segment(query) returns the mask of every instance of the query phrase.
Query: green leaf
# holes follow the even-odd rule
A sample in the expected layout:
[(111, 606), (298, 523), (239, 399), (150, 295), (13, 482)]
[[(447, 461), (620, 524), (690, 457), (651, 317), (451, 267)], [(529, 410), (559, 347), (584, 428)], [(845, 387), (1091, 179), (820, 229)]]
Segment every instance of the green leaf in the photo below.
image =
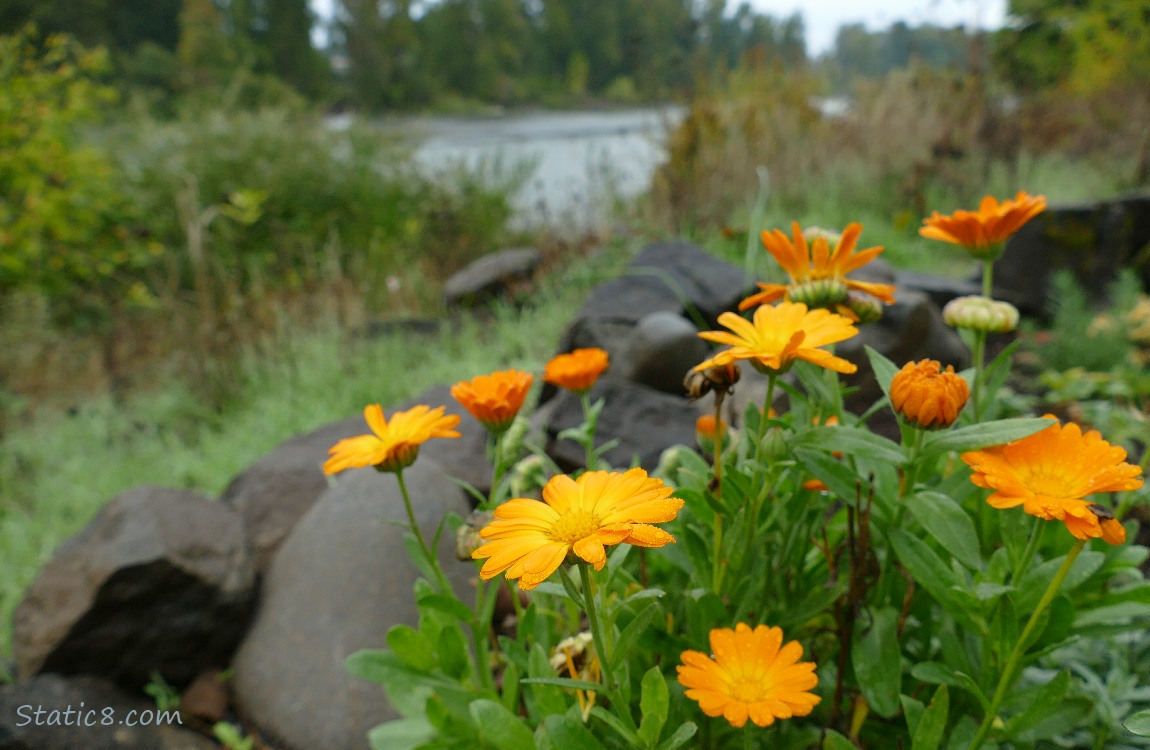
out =
[(473, 618), (472, 610), (453, 595), (438, 593), (427, 593), (417, 597), (417, 605), (421, 608), (428, 608), (451, 615), (462, 622), (470, 622)]
[(975, 619), (976, 613), (968, 611), (960, 602), (953, 589), (960, 584), (953, 572), (929, 546), (903, 529), (896, 529), (890, 535), (891, 546), (899, 560), (906, 568), (916, 582), (924, 588), (962, 624), (966, 627), (977, 629), (980, 633), (985, 633), (985, 625)]
[(793, 452), (793, 456), (806, 471), (814, 477), (824, 482), (832, 495), (853, 505), (860, 488), (860, 479), (852, 470), (828, 452), (809, 447), (796, 447)]
[(658, 746), (657, 750), (675, 750), (688, 742), (697, 732), (697, 725), (693, 722), (687, 721), (682, 724), (662, 743)]
[(1010, 738), (1032, 729), (1045, 720), (1050, 714), (1060, 711), (1062, 700), (1070, 684), (1070, 674), (1068, 670), (1062, 670), (1048, 683), (1042, 687), (1032, 699), (1027, 702), (1027, 708), (1021, 713), (1013, 717), (1007, 724), (1005, 730), (1005, 736)]
[(599, 706), (596, 706), (591, 709), (591, 715), (604, 723), (622, 737), (629, 747), (636, 747), (640, 744), (638, 736), (627, 727), (619, 717)]
[(848, 738), (834, 730), (826, 730), (824, 741), (822, 746), (823, 750), (859, 750)]
[(1150, 737), (1150, 709), (1144, 709), (1133, 714), (1121, 723), (1127, 730), (1136, 735), (1142, 737)]
[(936, 750), (940, 747), (947, 722), (949, 709), (949, 694), (947, 685), (942, 683), (936, 691), (930, 703), (922, 715), (913, 731), (911, 750)]
[(907, 500), (912, 512), (928, 533), (938, 541), (940, 545), (971, 570), (980, 570), (982, 560), (978, 536), (972, 519), (955, 501), (940, 493), (927, 491), (916, 494)]
[(389, 649), (405, 663), (413, 668), (423, 671), (430, 671), (435, 668), (438, 661), (435, 650), (429, 640), (423, 633), (403, 624), (399, 624), (392, 627), (388, 632), (386, 638)]
[(656, 744), (666, 721), (669, 708), (669, 695), (665, 679), (658, 667), (652, 667), (643, 677), (641, 685), (640, 710), (642, 718), (638, 732), (639, 737), (647, 746), (652, 747)]
[(475, 723), (478, 727), (481, 739), (486, 740), (500, 750), (535, 750), (534, 736), (521, 719), (498, 702), (486, 699), (478, 699), (470, 703), (469, 711)]
[(554, 747), (564, 750), (604, 750), (604, 745), (578, 720), (566, 715), (557, 716), (553, 715), (547, 717), (544, 722), (546, 733), (553, 743)]
[(804, 431), (795, 442), (797, 447), (801, 446), (819, 449), (829, 453), (840, 452), (854, 457), (871, 459), (893, 464), (902, 464), (906, 459), (901, 445), (867, 430), (840, 425), (830, 426), (823, 425)]
[(869, 346), (865, 346), (865, 351), (874, 372), (877, 381), (884, 394), (889, 398), (889, 390), (891, 381), (900, 368), (897, 365), (876, 350)]
[(893, 607), (874, 611), (869, 628), (864, 628), (861, 620), (856, 622), (851, 656), (857, 683), (871, 708), (879, 715), (885, 718), (893, 717), (900, 708), (899, 698), (902, 672), (901, 657), (897, 631), (898, 612)]
[(561, 677), (530, 677), (521, 679), (521, 683), (536, 685), (550, 685), (570, 689), (597, 691), (601, 690), (605, 687), (600, 683)]
[[(1066, 559), (1066, 554), (1034, 566), (1029, 570), (1018, 587), (1019, 591), (1017, 604), (1019, 612), (1027, 612), (1033, 609), (1058, 570)], [(1062, 583), (1061, 592), (1070, 592), (1094, 575), (1103, 565), (1106, 557), (1104, 553), (1091, 550), (1084, 550), (1078, 556)]]
[(517, 711), (519, 704), (519, 698), (520, 676), (519, 669), (514, 662), (508, 662), (502, 673), (502, 684), (501, 701), (504, 706), (510, 710)]
[[(567, 709), (568, 702), (562, 690), (556, 686), (541, 682), (530, 686), (529, 694), (537, 712), (536, 721), (541, 721), (547, 715), (564, 713)], [(550, 665), (549, 660), (541, 644), (536, 643), (532, 646), (528, 659), (528, 673), (531, 678), (544, 679), (554, 677), (554, 671)], [(522, 684), (528, 680), (521, 680)]]
[(941, 663), (928, 661), (916, 664), (911, 670), (911, 674), (914, 678), (926, 683), (946, 685), (966, 690), (976, 697), (985, 710), (989, 706), (989, 702), (982, 690), (970, 676), (962, 672), (956, 671)]
[(440, 669), (445, 673), (453, 677), (462, 678), (468, 671), (470, 667), (467, 638), (459, 625), (454, 623), (441, 629), (437, 642), (437, 655)]
[(1055, 420), (1043, 418), (1012, 418), (941, 431), (927, 434), (922, 451), (924, 457), (952, 451), (965, 452), (1000, 445), (1032, 435), (1054, 424)]
[(614, 650), (610, 658), (612, 668), (618, 665), (632, 650), (647, 627), (660, 610), (660, 606), (657, 601), (653, 601), (636, 615), (621, 632), (618, 640), (614, 645)]
[(434, 738), (436, 733), (434, 728), (427, 720), (420, 718), (410, 718), (391, 721), (378, 725), (368, 732), (369, 743), (373, 750), (413, 750)]
[(922, 702), (902, 693), (900, 700), (909, 733), (913, 736), (914, 732), (920, 721), (925, 710), (925, 706)]

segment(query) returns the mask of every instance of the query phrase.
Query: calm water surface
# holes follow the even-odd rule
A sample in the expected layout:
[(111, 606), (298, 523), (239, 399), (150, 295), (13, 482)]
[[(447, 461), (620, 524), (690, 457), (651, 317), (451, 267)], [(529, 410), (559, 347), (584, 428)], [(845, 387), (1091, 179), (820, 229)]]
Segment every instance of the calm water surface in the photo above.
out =
[(664, 145), (668, 129), (680, 121), (683, 111), (679, 106), (615, 111), (590, 111), (533, 113), (494, 118), (422, 118), (404, 121), (398, 126), (420, 141), (415, 154), (417, 162), (432, 173), (448, 171), (461, 165), (499, 179), (520, 170), (527, 175), (514, 199), (519, 224), (551, 223), (591, 229), (609, 220), (609, 209), (615, 200), (629, 198), (646, 190), (656, 166), (665, 158)]

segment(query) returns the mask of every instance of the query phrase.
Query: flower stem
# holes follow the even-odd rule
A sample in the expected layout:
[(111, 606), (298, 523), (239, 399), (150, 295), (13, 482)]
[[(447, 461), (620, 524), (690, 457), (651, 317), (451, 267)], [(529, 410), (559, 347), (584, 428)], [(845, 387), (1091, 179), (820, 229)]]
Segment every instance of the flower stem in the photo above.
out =
[(999, 681), (979, 731), (968, 746), (968, 750), (978, 750), (991, 728), (1006, 694), (1014, 680), (1014, 674), (1036, 628), (1041, 615), (1054, 599), (1077, 557), (1086, 544), (1086, 540), (1078, 540), (1046, 589), (1013, 648), (999, 677)]
[(486, 505), (482, 510), (490, 510), (496, 507), (498, 503), (500, 485), (507, 468), (504, 464), (502, 447), (504, 432), (493, 435), (492, 459), (493, 463), (493, 471), (492, 484), (489, 493)]
[(597, 467), (597, 462), (594, 450), (594, 437), (597, 425), (597, 415), (593, 411), (590, 401), (590, 390), (581, 392), (580, 396), (586, 429), (584, 446), (585, 452), (585, 471), (594, 471)]
[(777, 375), (773, 374), (768, 376), (768, 386), (759, 422), (755, 450), (756, 458), (761, 458), (762, 444), (765, 435), (767, 422), (769, 418), (769, 414), (776, 384)]
[(437, 557), (431, 549), (423, 535), (421, 530), (416, 521), (408, 489), (401, 469), (395, 472), (404, 503), (410, 529), (414, 535), (428, 565), (433, 570), (442, 593), (453, 595), (453, 590), (446, 578), (439, 564)]
[(601, 672), (607, 691), (613, 694), (615, 686), (610, 656), (607, 651), (605, 638), (595, 601), (590, 573), (587, 564), (579, 563), (577, 566), (579, 570), (584, 596), (584, 605), (586, 610), (596, 652), (599, 658)]
[[(723, 392), (717, 392), (715, 396), (714, 418), (715, 422), (715, 433), (713, 441), (713, 468), (714, 490), (715, 496), (721, 505), (722, 499), (722, 447), (724, 438), (721, 417), (723, 398)], [(714, 539), (712, 582), (715, 593), (721, 595), (722, 582), (724, 571), (722, 561), (723, 529), (723, 514), (716, 511), (714, 523)]]
[(1023, 578), (1028, 569), (1039, 546), (1046, 526), (1046, 521), (1040, 518), (1034, 518), (1035, 526), (1031, 533), (1030, 537), (1018, 564), (1018, 568), (1012, 576), (1012, 584), (1016, 586), (1020, 585)]
[(891, 526), (892, 530), (900, 526), (906, 511), (906, 505), (905, 498), (912, 493), (917, 480), (919, 456), (924, 440), (926, 431), (912, 426), (914, 435), (908, 447), (908, 457), (907, 466), (900, 491), (899, 503)]
[[(975, 369), (975, 377), (972, 396), (974, 412), (974, 419), (976, 423), (981, 421), (983, 400), (982, 398), (983, 382), (985, 374), (985, 352), (987, 333), (982, 330), (974, 330), (975, 340), (973, 355)], [(982, 287), (983, 296), (987, 299), (992, 299), (993, 281), (993, 260), (988, 259), (983, 262)]]

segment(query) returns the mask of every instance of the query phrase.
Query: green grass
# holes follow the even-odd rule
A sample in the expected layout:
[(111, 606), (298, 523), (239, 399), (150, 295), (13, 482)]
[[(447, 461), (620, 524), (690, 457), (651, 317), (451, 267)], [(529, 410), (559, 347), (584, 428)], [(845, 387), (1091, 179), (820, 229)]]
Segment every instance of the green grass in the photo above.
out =
[(24, 591), (63, 540), (81, 530), (111, 497), (145, 483), (192, 489), (215, 498), (235, 475), (288, 437), (361, 412), (366, 403), (394, 404), (436, 384), (449, 383), (501, 368), (516, 367), (538, 372), (555, 351), (561, 332), (591, 286), (617, 272), (635, 248), (618, 246), (544, 281), (536, 299), (542, 302), (520, 309), (497, 306), (488, 317), (462, 317), (457, 329), (430, 340), (393, 337), (370, 340), (328, 326), (280, 340), (276, 356), (263, 360), (250, 359), (239, 366), (241, 383), (221, 413), (205, 410), (187, 387), (177, 384), (137, 396), (121, 407), (105, 399), (90, 400), (74, 411), (43, 414), (30, 425), (9, 432), (0, 443), (0, 558), (0, 659), (11, 654), (11, 616)]

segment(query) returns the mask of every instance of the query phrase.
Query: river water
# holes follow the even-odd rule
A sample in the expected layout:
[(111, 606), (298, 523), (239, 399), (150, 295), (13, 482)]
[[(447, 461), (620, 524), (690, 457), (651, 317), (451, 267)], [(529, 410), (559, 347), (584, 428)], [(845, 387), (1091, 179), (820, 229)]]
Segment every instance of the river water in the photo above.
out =
[(665, 157), (664, 145), (669, 128), (678, 123), (684, 112), (679, 107), (621, 110), (531, 113), (492, 118), (422, 118), (403, 121), (402, 130), (418, 140), (415, 156), (418, 163), (432, 174), (447, 173), (462, 166), (496, 180), (517, 176), (522, 177), (521, 188), (513, 195), (517, 226), (551, 225), (583, 229), (597, 228), (610, 221), (612, 205), (646, 191), (655, 168)]

